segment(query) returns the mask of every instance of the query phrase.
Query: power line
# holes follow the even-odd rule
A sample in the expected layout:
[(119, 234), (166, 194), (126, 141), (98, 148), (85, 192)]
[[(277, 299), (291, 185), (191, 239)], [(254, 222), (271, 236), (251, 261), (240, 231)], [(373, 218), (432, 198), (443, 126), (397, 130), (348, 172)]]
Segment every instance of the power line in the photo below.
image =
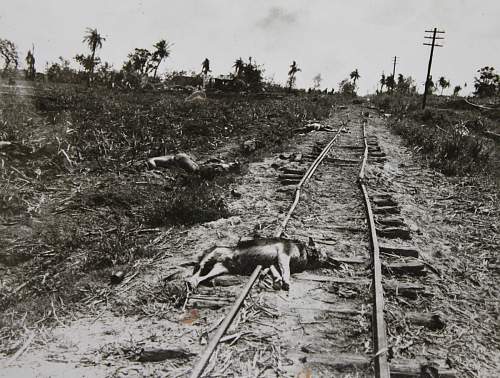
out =
[(432, 30), (425, 30), (426, 33), (432, 33), (432, 36), (427, 35), (423, 37), (426, 39), (430, 39), (433, 41), (430, 43), (422, 43), (426, 46), (431, 46), (430, 56), (428, 66), (425, 84), (424, 94), (423, 98), (422, 109), (425, 109), (426, 103), (427, 94), (430, 82), (430, 78), (432, 62), (433, 57), (434, 47), (444, 47), (440, 44), (436, 44), (436, 40), (444, 40), (444, 37), (439, 36), (438, 34), (444, 34), (446, 31), (438, 31), (436, 27)]

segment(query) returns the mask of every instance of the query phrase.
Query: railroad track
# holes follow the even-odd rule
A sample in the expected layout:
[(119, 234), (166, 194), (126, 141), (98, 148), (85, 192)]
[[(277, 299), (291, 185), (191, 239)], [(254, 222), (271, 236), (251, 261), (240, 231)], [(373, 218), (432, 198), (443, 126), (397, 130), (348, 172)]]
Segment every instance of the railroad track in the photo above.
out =
[[(317, 139), (309, 143), (310, 153), (303, 153), (299, 162), (290, 162), (281, 167), (278, 179), (283, 185), (283, 195), (294, 194), (292, 205), (275, 231), (273, 236), (303, 239), (311, 236), (328, 255), (333, 268), (292, 275), (292, 285), (288, 294), (265, 289), (265, 281), (256, 283), (261, 275), (261, 266), (254, 271), (224, 319), (219, 324), (191, 373), (191, 377), (212, 376), (286, 376), (296, 377), (337, 376), (415, 377), (454, 376), (454, 372), (441, 360), (430, 361), (424, 357), (411, 360), (392, 359), (386, 326), (385, 300), (392, 310), (397, 309), (398, 303), (394, 298), (404, 296), (408, 301), (428, 292), (417, 279), (426, 275), (428, 268), (419, 258), (419, 251), (411, 246), (411, 233), (400, 214), (400, 208), (388, 191), (380, 192), (370, 184), (368, 167), (385, 163), (385, 155), (378, 145), (377, 139), (366, 135), (365, 123), (370, 119), (365, 118), (359, 122), (347, 121), (349, 116), (346, 111), (346, 121), (335, 133), (317, 133)], [(426, 327), (441, 327), (445, 324), (438, 314), (407, 312), (407, 321)], [(393, 339), (398, 331), (390, 329), (390, 334)], [(241, 338), (245, 343), (237, 343)]]

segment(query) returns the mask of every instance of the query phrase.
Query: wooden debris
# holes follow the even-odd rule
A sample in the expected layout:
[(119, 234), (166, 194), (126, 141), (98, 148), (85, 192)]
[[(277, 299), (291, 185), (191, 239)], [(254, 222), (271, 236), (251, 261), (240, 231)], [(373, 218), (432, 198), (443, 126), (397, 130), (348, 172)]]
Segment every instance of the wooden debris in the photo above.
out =
[(371, 280), (363, 278), (355, 279), (350, 279), (334, 277), (323, 276), (306, 273), (299, 273), (297, 274), (293, 274), (291, 278), (302, 280), (318, 282), (328, 282), (342, 284), (364, 285), (368, 285)]
[(224, 287), (233, 286), (241, 284), (245, 282), (244, 277), (238, 276), (227, 275), (223, 275), (223, 276), (214, 277), (210, 282), (213, 286), (219, 286)]
[(440, 330), (445, 328), (446, 324), (445, 320), (442, 314), (436, 312), (432, 313), (420, 313), (413, 312), (409, 313), (405, 313), (404, 316), (407, 321), (412, 324), (419, 326), (423, 326), (432, 330)]
[(189, 299), (189, 306), (190, 308), (203, 309), (211, 309), (216, 310), (226, 306), (232, 303), (232, 301), (228, 299), (224, 298), (214, 299), (197, 298), (193, 299)]
[(138, 362), (158, 362), (163, 361), (169, 359), (188, 359), (196, 355), (195, 354), (183, 349), (171, 349), (151, 348), (146, 349), (142, 349), (138, 357)]
[(412, 359), (414, 360), (405, 360), (391, 361), (390, 366), (391, 378), (410, 378), (414, 377), (417, 378), (427, 377), (452, 378), (456, 377), (456, 372), (448, 367), (444, 361), (433, 362), (433, 361), (421, 361)]
[(298, 360), (304, 364), (316, 364), (325, 365), (337, 370), (356, 369), (364, 369), (370, 366), (372, 361), (370, 357), (361, 355), (353, 354), (311, 354), (295, 353), (291, 352), (287, 356)]
[(359, 258), (353, 257), (355, 258), (342, 257), (338, 257), (328, 256), (328, 261), (333, 263), (336, 264), (342, 264), (340, 263), (349, 264), (362, 264), (367, 263), (368, 260), (364, 258)]

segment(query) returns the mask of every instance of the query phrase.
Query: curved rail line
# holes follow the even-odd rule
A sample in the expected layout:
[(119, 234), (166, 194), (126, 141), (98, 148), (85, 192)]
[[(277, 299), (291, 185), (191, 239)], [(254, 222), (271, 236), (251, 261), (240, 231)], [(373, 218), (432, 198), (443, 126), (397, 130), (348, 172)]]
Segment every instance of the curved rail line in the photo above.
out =
[[(212, 355), (220, 340), (231, 324), (248, 294), (251, 290), (263, 267), (259, 265), (255, 269), (246, 284), (241, 293), (226, 316), (208, 345), (197, 364), (195, 366), (191, 374), (191, 378), (197, 378), (201, 376)], [(318, 167), (330, 151), (342, 129), (341, 126), (334, 136), (309, 167), (297, 186), (295, 193), (295, 198), (290, 208), (281, 225), (279, 225), (275, 233), (275, 237), (281, 237), (291, 216), (297, 205), (300, 199), (301, 191), (303, 187), (313, 175)]]

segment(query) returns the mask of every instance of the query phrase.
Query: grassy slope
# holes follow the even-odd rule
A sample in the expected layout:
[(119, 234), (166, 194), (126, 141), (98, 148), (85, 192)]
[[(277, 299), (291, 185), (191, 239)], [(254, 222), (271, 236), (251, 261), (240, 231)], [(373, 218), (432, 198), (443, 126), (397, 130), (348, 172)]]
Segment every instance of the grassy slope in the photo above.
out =
[[(328, 116), (331, 106), (337, 99), (332, 96), (290, 96), (263, 100), (240, 97), (213, 99), (200, 103), (185, 103), (183, 96), (154, 92), (115, 92), (97, 89), (90, 91), (69, 86), (38, 87), (26, 96), (2, 96), (0, 119), (0, 140), (8, 140), (14, 144), (0, 150), (2, 161), (0, 193), (1, 226), (0, 271), (4, 278), (0, 287), (1, 331), (0, 337), (6, 344), (24, 322), (53, 321), (55, 317), (53, 308), (60, 303), (76, 305), (85, 299), (96, 296), (108, 286), (110, 273), (158, 253), (150, 244), (152, 237), (146, 230), (151, 227), (166, 226), (179, 230), (192, 224), (230, 216), (224, 200), (230, 191), (231, 184), (246, 169), (207, 181), (175, 171), (159, 172), (146, 171), (144, 160), (148, 157), (181, 151), (187, 152), (197, 157), (220, 156), (245, 161), (283, 148), (295, 129), (309, 119), (320, 119)], [(250, 138), (256, 139), (257, 151), (244, 156), (239, 147), (241, 142)]]
[(458, 175), (482, 173), (488, 175), (499, 173), (498, 161), (494, 159), (496, 147), (492, 140), (484, 136), (483, 132), (487, 130), (500, 134), (500, 126), (498, 122), (500, 108), (497, 107), (490, 111), (480, 111), (465, 103), (464, 99), (450, 98), (438, 96), (431, 96), (426, 109), (421, 111), (420, 96), (407, 96), (383, 94), (373, 98), (375, 104), (386, 112), (393, 114), (392, 123), (394, 130), (419, 151), (432, 167), (437, 169), (448, 175)]

